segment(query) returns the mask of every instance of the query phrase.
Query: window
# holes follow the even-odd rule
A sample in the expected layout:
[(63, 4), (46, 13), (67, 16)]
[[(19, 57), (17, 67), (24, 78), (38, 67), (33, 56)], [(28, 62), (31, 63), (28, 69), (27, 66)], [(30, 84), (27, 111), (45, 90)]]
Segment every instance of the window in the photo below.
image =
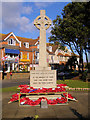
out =
[(13, 39), (9, 39), (8, 42), (9, 45), (15, 45), (15, 40)]
[(21, 60), (22, 58), (22, 51), (21, 53)]
[(26, 43), (24, 43), (24, 46), (26, 46)]
[(37, 45), (38, 50), (39, 49), (39, 45)]
[(27, 53), (27, 59), (29, 59), (29, 53)]
[(53, 56), (51, 56), (51, 60), (53, 61)]
[(29, 48), (29, 43), (27, 42), (25, 42), (23, 43), (26, 48)]

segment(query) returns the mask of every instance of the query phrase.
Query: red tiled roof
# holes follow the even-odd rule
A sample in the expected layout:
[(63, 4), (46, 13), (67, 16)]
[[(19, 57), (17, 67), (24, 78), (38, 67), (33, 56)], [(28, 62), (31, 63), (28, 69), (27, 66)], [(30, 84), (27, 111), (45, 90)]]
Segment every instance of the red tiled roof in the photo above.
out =
[(0, 33), (0, 40), (4, 40), (10, 33), (11, 35), (11, 32), (7, 34), (4, 34)]
[(36, 41), (37, 43), (39, 39), (39, 36), (37, 39), (33, 39), (27, 38), (16, 36), (18, 39), (19, 40), (21, 41), (21, 45), (20, 49), (27, 50), (31, 49), (30, 48), (29, 46), (29, 48), (25, 48), (24, 43), (24, 42), (28, 42), (30, 47), (30, 45), (35, 45)]
[(64, 56), (66, 57), (70, 57), (70, 55), (66, 53)]
[(47, 52), (50, 54), (54, 55), (54, 53), (49, 51), (47, 48)]
[(58, 56), (65, 56), (61, 53), (58, 53), (57, 57)]
[[(22, 41), (23, 42), (29, 42), (31, 46), (32, 45), (35, 44), (39, 39), (39, 37), (36, 39), (27, 38), (16, 36), (18, 40)], [(10, 34), (13, 32), (9, 32), (11, 33), (5, 34), (0, 33), (0, 39), (3, 40)]]
[[(36, 39), (27, 38), (16, 36), (16, 37), (20, 42), (21, 40), (21, 45), (20, 49), (23, 50), (33, 50), (29, 47), (30, 48), (25, 48), (24, 44), (22, 43), (27, 42), (28, 42), (30, 47), (30, 45), (35, 45), (36, 41), (37, 43), (39, 39), (39, 37)], [(11, 33), (5, 34), (0, 33), (0, 40), (4, 40), (8, 35), (12, 33), (13, 32), (9, 32)]]
[(53, 45), (52, 47), (52, 51), (55, 52), (57, 50), (58, 46), (59, 45)]
[(23, 43), (26, 42), (30, 43), (28, 44), (30, 45), (34, 45), (39, 39), (39, 37), (36, 39), (27, 38), (16, 36), (18, 39), (19, 40)]
[(81, 57), (79, 55), (72, 53), (71, 54), (72, 56)]

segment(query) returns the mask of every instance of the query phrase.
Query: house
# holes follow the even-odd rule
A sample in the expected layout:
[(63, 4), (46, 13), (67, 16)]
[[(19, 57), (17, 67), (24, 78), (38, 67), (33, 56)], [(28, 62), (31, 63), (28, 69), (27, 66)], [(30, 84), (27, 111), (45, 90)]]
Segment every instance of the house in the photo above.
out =
[[(7, 34), (0, 34), (0, 56), (1, 54), (0, 61), (0, 75), (1, 77), (3, 72), (4, 73), (6, 74), (11, 71), (30, 71), (31, 69), (35, 69), (36, 66), (38, 66), (39, 60), (39, 37), (36, 39), (26, 38), (18, 36), (17, 36), (12, 32), (11, 32)], [(57, 44), (47, 43), (47, 62), (49, 67), (50, 65), (52, 69), (62, 69), (63, 67), (71, 57), (72, 56), (76, 56), (77, 58), (78, 63), (79, 61), (79, 56), (75, 54), (74, 54), (66, 47), (65, 46), (65, 50), (61, 50), (59, 45)]]
[[(65, 45), (65, 50), (61, 50), (60, 47), (60, 45), (55, 44), (47, 43), (47, 50), (48, 54), (47, 55), (49, 64), (52, 68), (53, 69), (62, 69), (63, 67), (64, 66), (65, 66), (68, 61), (72, 56), (76, 56), (78, 64), (79, 62), (79, 56), (75, 54), (73, 54)], [(76, 69), (78, 69), (78, 67), (76, 64)]]
[(35, 61), (36, 58), (35, 57), (38, 51), (39, 37), (36, 39), (32, 39), (20, 37), (17, 36), (17, 37), (21, 43), (20, 52), (19, 64), (19, 68), (21, 69), (25, 68), (24, 69), (26, 68), (27, 71), (31, 71), (29, 70), (32, 69), (32, 62), (34, 67), (35, 65), (36, 59)]
[(0, 60), (3, 72), (5, 72), (6, 73), (11, 71), (12, 69), (12, 71), (25, 70), (30, 71), (31, 67), (30, 69), (30, 65), (32, 62), (32, 58), (33, 58), (32, 56), (36, 54), (37, 49), (38, 45), (39, 37), (36, 39), (25, 38), (17, 36), (14, 36), (16, 35), (12, 32), (11, 32), (7, 34), (0, 34), (0, 48), (1, 56), (1, 60)]

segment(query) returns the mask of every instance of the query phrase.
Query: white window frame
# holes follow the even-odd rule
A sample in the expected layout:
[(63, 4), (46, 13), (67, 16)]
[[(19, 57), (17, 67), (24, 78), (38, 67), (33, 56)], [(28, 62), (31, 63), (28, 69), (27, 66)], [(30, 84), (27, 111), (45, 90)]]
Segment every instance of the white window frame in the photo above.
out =
[(29, 53), (27, 53), (27, 59), (29, 59)]
[(29, 43), (27, 42), (22, 43), (26, 45), (23, 45), (27, 48), (29, 48)]
[[(16, 45), (16, 43), (14, 39), (12, 38), (8, 40), (8, 45)], [(12, 44), (11, 42), (12, 39)], [(10, 42), (10, 43), (9, 44), (9, 42)]]
[(22, 58), (23, 53), (21, 51), (21, 60)]

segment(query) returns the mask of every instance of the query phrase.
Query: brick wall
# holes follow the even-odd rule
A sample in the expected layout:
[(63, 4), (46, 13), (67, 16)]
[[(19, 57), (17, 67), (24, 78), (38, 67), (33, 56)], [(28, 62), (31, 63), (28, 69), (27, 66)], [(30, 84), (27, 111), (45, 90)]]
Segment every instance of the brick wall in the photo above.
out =
[[(30, 73), (12, 73), (12, 79), (25, 79), (23, 78), (28, 79), (30, 78)], [(4, 79), (11, 79), (11, 76), (10, 78), (8, 77), (9, 75)], [(10, 74), (10, 73), (9, 72), (9, 74)]]
[(2, 80), (2, 72), (0, 72), (0, 80)]
[(24, 78), (29, 78), (30, 77), (30, 73), (12, 73), (12, 79), (16, 79), (21, 78), (19, 79)]

